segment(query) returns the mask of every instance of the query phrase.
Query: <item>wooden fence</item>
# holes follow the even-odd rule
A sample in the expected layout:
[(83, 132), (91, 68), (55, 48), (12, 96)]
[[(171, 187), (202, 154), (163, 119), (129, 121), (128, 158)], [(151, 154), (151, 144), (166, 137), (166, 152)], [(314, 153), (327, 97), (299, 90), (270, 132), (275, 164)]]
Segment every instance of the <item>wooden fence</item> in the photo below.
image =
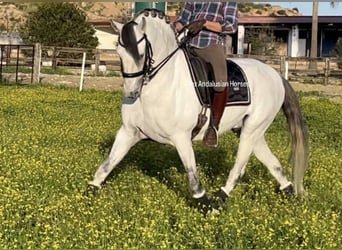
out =
[(86, 53), (86, 59), (85, 63), (87, 68), (94, 70), (95, 74), (98, 74), (101, 68), (101, 66), (105, 66), (105, 69), (111, 71), (120, 71), (120, 60), (118, 55), (115, 49), (89, 49), (79, 48), (57, 47), (52, 47), (44, 46), (41, 47), (42, 55), (42, 65), (45, 65), (53, 67), (63, 66), (64, 67), (81, 67), (82, 61), (83, 53)]
[[(342, 58), (333, 57), (327, 58), (318, 57), (320, 58), (295, 57), (279, 56), (241, 55), (228, 55), (228, 57), (245, 57), (254, 58), (272, 66), (284, 76), (293, 81), (318, 83), (323, 84), (342, 84)], [(88, 68), (92, 69), (97, 76), (101, 70), (110, 71), (120, 71), (120, 60), (115, 49), (111, 50), (99, 50), (97, 49), (93, 50), (76, 48), (48, 47), (42, 47), (42, 51), (50, 51), (54, 49), (59, 51), (59, 55), (63, 55), (63, 57), (59, 56), (55, 58), (57, 66), (81, 66), (81, 54), (85, 52), (88, 54), (86, 62)], [(49, 61), (53, 60), (50, 55), (42, 58), (43, 61)], [(65, 54), (73, 55), (73, 57), (66, 57)], [(315, 70), (310, 67), (314, 65), (316, 65)], [(48, 55), (48, 53), (43, 53), (43, 55)]]
[[(246, 55), (242, 56), (256, 59), (261, 61), (272, 66), (284, 76), (290, 80), (294, 81), (305, 82), (317, 83), (324, 84), (331, 84), (342, 85), (342, 58), (332, 57), (319, 57), (315, 58), (301, 57), (275, 56)], [(237, 55), (229, 55), (232, 57), (242, 57)]]
[[(64, 67), (77, 73), (81, 73), (81, 68), (83, 56), (86, 55), (85, 59), (86, 72), (96, 76), (100, 74), (104, 75), (114, 71), (119, 73), (120, 69), (120, 59), (115, 49), (108, 50), (96, 49), (72, 48), (59, 47), (41, 46), (37, 43), (35, 48), (32, 52), (34, 55), (34, 71), (33, 82), (39, 81), (39, 75), (41, 71), (41, 67), (47, 68), (52, 67), (56, 68), (60, 67)], [(313, 83), (342, 85), (342, 58), (331, 57), (329, 58), (315, 58), (313, 59), (305, 57), (271, 56), (247, 55), (242, 55), (245, 57), (254, 58), (272, 66), (284, 76), (285, 76), (291, 81), (308, 82)], [(228, 57), (243, 57), (238, 55), (228, 55)], [(21, 60), (25, 60), (27, 56), (21, 55)], [(312, 69), (311, 65), (316, 65), (316, 69)], [(11, 54), (18, 55), (15, 51)]]

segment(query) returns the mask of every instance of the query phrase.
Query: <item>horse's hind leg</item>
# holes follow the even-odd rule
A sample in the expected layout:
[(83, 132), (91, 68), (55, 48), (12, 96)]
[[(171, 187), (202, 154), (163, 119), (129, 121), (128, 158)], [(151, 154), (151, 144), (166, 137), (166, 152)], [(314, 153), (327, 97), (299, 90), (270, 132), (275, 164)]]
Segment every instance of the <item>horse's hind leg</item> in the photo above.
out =
[(138, 131), (128, 131), (122, 126), (118, 132), (116, 136), (115, 141), (111, 149), (110, 153), (108, 157), (101, 165), (96, 172), (93, 179), (89, 184), (90, 186), (100, 187), (103, 182), (114, 168), (120, 162), (130, 149), (133, 146), (139, 141), (141, 140), (141, 138)]
[(292, 187), (292, 183), (288, 180), (282, 167), (279, 161), (275, 155), (274, 155), (270, 149), (267, 144), (264, 136), (262, 136), (256, 143), (254, 149), (254, 153), (257, 158), (265, 165), (278, 182), (280, 186), (280, 190), (287, 190), (288, 188), (288, 192)]
[[(238, 148), (237, 156), (233, 167), (230, 172), (225, 186), (221, 188), (221, 190), (216, 194), (224, 201), (227, 199), (230, 193), (236, 185), (240, 177), (244, 175), (249, 158), (253, 151), (255, 150), (257, 142), (263, 137), (265, 132), (269, 125), (271, 120), (263, 121), (259, 122), (249, 117), (246, 121), (244, 126), (241, 131), (240, 140)], [(257, 120), (259, 119), (257, 116)]]
[(279, 161), (273, 154), (269, 148), (265, 140), (263, 130), (256, 130), (250, 134), (243, 132), (240, 139), (239, 147), (236, 160), (234, 166), (230, 172), (228, 179), (225, 186), (221, 188), (220, 192), (218, 194), (221, 199), (225, 200), (233, 189), (237, 183), (239, 179), (244, 173), (249, 159), (252, 152), (254, 152), (257, 158), (265, 165), (280, 184), (280, 189), (290, 193), (292, 191), (287, 187), (292, 187), (290, 182), (289, 182)]

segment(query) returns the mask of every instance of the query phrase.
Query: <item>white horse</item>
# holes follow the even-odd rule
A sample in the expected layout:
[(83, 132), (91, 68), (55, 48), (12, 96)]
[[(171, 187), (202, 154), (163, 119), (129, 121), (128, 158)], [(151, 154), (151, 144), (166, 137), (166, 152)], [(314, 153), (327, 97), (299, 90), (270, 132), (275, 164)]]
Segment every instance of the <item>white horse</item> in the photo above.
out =
[[(89, 186), (100, 187), (110, 173), (136, 143), (144, 139), (149, 138), (160, 143), (173, 145), (177, 151), (188, 175), (189, 183), (195, 199), (210, 208), (210, 204), (204, 188), (201, 184), (196, 165), (191, 136), (192, 130), (196, 125), (198, 116), (202, 108), (195, 91), (187, 62), (183, 50), (178, 50), (178, 42), (173, 26), (168, 20), (164, 13), (154, 10), (145, 10), (125, 25), (114, 22), (120, 33), (117, 51), (121, 59), (122, 65), (124, 99), (122, 106), (122, 117), (123, 123), (117, 134), (108, 158), (100, 166)], [(225, 185), (218, 192), (219, 197), (225, 201), (230, 194), (239, 179), (245, 172), (246, 166), (252, 152), (265, 165), (280, 185), (280, 190), (291, 193), (302, 195), (304, 191), (303, 182), (307, 161), (306, 135), (298, 100), (295, 93), (288, 83), (271, 67), (257, 60), (242, 59), (233, 59), (244, 71), (247, 77), (251, 95), (251, 104), (247, 106), (232, 106), (226, 107), (219, 129), (219, 134), (236, 127), (241, 127), (240, 140), (236, 160)], [(265, 133), (282, 107), (286, 116), (292, 138), (293, 184), (287, 178), (279, 161), (267, 145), (265, 138)], [(208, 123), (193, 140), (201, 140)]]

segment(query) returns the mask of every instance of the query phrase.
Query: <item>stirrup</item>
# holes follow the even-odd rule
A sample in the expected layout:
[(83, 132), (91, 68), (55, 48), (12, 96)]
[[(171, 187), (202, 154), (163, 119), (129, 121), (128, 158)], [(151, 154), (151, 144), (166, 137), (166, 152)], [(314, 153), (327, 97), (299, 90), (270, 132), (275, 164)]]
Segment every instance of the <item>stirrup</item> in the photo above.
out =
[[(217, 147), (218, 145), (218, 132), (215, 126), (209, 126), (206, 131), (203, 138), (203, 142), (206, 146), (211, 147)], [(214, 131), (216, 139), (212, 137), (211, 138), (207, 138), (208, 134), (211, 129)]]

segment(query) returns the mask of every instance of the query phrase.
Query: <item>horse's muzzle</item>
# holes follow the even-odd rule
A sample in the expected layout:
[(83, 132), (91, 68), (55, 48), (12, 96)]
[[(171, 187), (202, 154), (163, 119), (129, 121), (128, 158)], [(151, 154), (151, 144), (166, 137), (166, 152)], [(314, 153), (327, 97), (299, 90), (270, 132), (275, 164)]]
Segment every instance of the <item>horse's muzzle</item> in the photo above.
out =
[(140, 95), (140, 91), (131, 91), (127, 93), (125, 93), (125, 97), (129, 98), (130, 99), (137, 99)]

